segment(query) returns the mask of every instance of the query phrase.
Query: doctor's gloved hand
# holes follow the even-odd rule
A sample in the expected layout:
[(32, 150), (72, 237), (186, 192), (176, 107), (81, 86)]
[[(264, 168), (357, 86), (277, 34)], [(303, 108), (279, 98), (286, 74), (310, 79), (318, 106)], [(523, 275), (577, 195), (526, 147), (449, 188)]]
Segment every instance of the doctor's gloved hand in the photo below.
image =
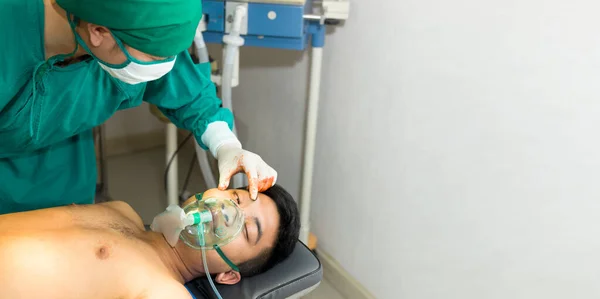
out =
[(258, 193), (266, 190), (273, 186), (276, 182), (277, 176), (277, 172), (272, 168), (257, 155), (251, 152), (244, 150), (237, 144), (223, 144), (217, 151), (216, 157), (218, 161), (219, 175), (220, 173), (218, 188), (224, 191), (228, 187), (232, 176), (242, 171), (246, 174), (249, 184), (249, 191), (251, 199), (256, 200)]
[(248, 186), (251, 199), (256, 200), (259, 192), (265, 191), (271, 187), (276, 183), (277, 175), (276, 171), (263, 161), (261, 157), (253, 153), (243, 149), (241, 144), (226, 122), (222, 121), (216, 121), (209, 124), (206, 130), (201, 137), (202, 142), (208, 147), (211, 153), (218, 161), (219, 174), (220, 176), (218, 186), (219, 189), (223, 190), (227, 189), (230, 183), (230, 179), (236, 174), (243, 171), (246, 175), (248, 179)]

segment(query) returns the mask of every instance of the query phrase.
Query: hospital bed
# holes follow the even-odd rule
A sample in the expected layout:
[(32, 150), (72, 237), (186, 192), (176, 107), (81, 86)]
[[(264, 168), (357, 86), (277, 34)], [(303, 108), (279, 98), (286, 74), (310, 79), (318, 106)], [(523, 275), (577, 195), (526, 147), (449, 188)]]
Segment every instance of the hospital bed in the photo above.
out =
[[(223, 299), (269, 299), (300, 298), (315, 289), (321, 282), (323, 275), (323, 270), (320, 262), (314, 254), (302, 243), (299, 240), (295, 249), (291, 256), (270, 270), (260, 275), (242, 279), (237, 285), (216, 285)], [(206, 278), (200, 278), (186, 284), (186, 286), (195, 299), (216, 299), (214, 292)]]

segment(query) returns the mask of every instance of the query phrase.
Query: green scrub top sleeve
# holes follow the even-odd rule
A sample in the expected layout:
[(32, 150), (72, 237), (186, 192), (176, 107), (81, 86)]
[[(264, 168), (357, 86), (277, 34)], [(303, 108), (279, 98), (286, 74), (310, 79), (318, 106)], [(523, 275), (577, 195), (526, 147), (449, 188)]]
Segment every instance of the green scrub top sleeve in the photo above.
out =
[[(10, 93), (5, 96), (0, 90), (0, 158), (30, 153), (35, 151), (63, 141), (93, 128), (109, 119), (116, 111), (140, 104), (144, 90), (145, 84), (126, 86), (122, 84), (115, 84), (115, 80), (95, 62), (83, 62), (62, 68), (41, 62), (34, 69), (29, 71), (28, 76), (23, 80), (13, 80), (4, 85), (0, 74), (0, 89), (7, 86)], [(10, 92), (17, 85), (19, 92)]]
[(217, 121), (225, 121), (231, 130), (233, 127), (233, 114), (229, 109), (223, 108), (221, 100), (217, 97), (216, 88), (210, 78), (210, 63), (194, 64), (188, 52), (184, 50), (178, 57), (172, 71), (160, 79), (148, 83), (144, 95), (144, 101), (156, 105), (169, 120), (178, 127), (191, 131), (202, 148), (208, 150), (207, 146), (202, 143), (201, 137), (210, 123)]

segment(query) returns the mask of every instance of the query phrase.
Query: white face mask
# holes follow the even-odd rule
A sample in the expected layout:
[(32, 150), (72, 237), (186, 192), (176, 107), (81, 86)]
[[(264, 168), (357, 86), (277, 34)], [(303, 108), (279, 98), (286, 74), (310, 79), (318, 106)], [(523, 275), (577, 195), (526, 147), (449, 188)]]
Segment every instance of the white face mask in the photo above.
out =
[[(141, 64), (134, 61), (129, 61), (129, 63), (123, 67), (118, 68), (109, 66), (98, 59), (99, 66), (111, 75), (111, 76), (120, 80), (128, 84), (137, 84), (156, 80), (162, 77), (171, 71), (175, 63), (175, 56), (169, 61), (161, 62), (153, 64)], [(129, 53), (125, 52), (128, 57)]]
[(144, 62), (137, 59), (130, 55), (121, 41), (114, 35), (112, 35), (120, 49), (122, 50), (128, 61), (118, 65), (114, 65), (103, 61), (94, 55), (92, 51), (88, 48), (86, 44), (81, 38), (75, 29), (75, 26), (77, 19), (71, 19), (69, 16), (69, 22), (78, 44), (82, 46), (99, 64), (101, 68), (107, 72), (113, 77), (131, 85), (147, 82), (159, 79), (171, 71), (174, 66), (176, 60), (176, 56), (171, 57), (161, 61)]

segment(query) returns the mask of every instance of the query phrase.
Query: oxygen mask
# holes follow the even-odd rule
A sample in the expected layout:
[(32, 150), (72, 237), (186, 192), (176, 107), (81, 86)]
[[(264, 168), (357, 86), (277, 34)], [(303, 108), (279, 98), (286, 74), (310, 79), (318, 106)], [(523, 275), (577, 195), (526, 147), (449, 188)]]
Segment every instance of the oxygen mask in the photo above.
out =
[(188, 246), (195, 249), (212, 249), (226, 245), (236, 238), (240, 233), (244, 224), (245, 218), (243, 210), (230, 198), (202, 198), (202, 194), (197, 194), (195, 200), (182, 208), (177, 205), (171, 205), (163, 212), (155, 217), (151, 226), (152, 230), (163, 234), (168, 243), (174, 248), (178, 240), (181, 240)]
[(211, 249), (216, 245), (223, 246), (231, 242), (241, 231), (244, 224), (244, 213), (235, 203), (232, 199), (210, 198), (196, 201), (184, 207), (183, 209), (186, 215), (200, 215), (200, 219), (211, 219), (212, 221), (208, 222), (204, 222), (204, 225), (191, 225), (186, 227), (181, 234), (180, 239), (189, 246), (196, 249)]

